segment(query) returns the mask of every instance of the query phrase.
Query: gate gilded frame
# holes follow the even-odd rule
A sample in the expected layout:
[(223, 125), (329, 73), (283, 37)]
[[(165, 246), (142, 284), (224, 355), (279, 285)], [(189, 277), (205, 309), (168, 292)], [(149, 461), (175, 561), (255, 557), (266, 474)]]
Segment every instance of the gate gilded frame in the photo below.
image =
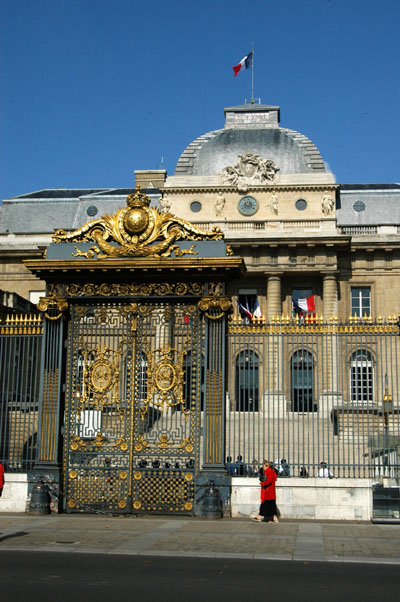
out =
[[(224, 470), (224, 330), (231, 303), (225, 296), (225, 282), (244, 269), (243, 259), (235, 257), (221, 240), (223, 234), (217, 227), (208, 233), (183, 220), (149, 207), (150, 199), (139, 191), (127, 197), (127, 207), (93, 221), (70, 233), (58, 230), (43, 259), (26, 261), (27, 268), (47, 282), (46, 297), (40, 301), (46, 320), (65, 321), (62, 317), (69, 310), (68, 342), (63, 455), (62, 463), (64, 504), (67, 511), (146, 512), (194, 512), (195, 479), (207, 479), (206, 471)], [(62, 412), (63, 392), (59, 387), (52, 407), (42, 409), (42, 423)], [(52, 418), (53, 429), (45, 430), (41, 448), (45, 449), (47, 440), (58, 440), (58, 427)], [(49, 462), (56, 473), (57, 459), (55, 454)], [(201, 444), (201, 416), (206, 423)], [(54, 346), (51, 338), (44, 343)]]

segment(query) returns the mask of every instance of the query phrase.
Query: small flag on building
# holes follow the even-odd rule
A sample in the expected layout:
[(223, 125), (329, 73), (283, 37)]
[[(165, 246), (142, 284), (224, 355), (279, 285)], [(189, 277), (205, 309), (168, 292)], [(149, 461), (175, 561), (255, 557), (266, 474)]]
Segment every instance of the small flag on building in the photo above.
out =
[(250, 321), (254, 319), (261, 319), (262, 315), (257, 296), (254, 299), (251, 294), (250, 299), (246, 296), (240, 295), (238, 302), (239, 311), (242, 318), (246, 318)]
[(250, 320), (253, 318), (252, 314), (249, 307), (247, 298), (242, 298), (238, 301), (239, 311), (240, 313), (243, 318), (247, 318)]
[(253, 309), (253, 318), (260, 319), (262, 318), (262, 315), (258, 300), (258, 298), (256, 297)]
[(248, 69), (251, 68), (253, 60), (253, 49), (249, 54), (244, 57), (243, 58), (237, 65), (233, 66), (234, 76), (237, 76), (240, 71), (244, 69)]
[(297, 298), (292, 298), (293, 309), (296, 314), (302, 314), (302, 315), (310, 313), (315, 313), (314, 295), (309, 296), (311, 297), (301, 299)]

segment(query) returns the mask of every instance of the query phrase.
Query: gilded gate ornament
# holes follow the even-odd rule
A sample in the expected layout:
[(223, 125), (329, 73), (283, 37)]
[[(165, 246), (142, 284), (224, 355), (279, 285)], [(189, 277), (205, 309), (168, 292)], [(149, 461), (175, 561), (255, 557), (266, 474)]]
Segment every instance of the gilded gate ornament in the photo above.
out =
[(41, 297), (37, 305), (39, 311), (43, 312), (45, 317), (49, 320), (53, 321), (57, 320), (61, 318), (62, 314), (68, 307), (67, 300), (63, 297), (49, 297)]
[(229, 297), (220, 296), (222, 297), (212, 296), (202, 297), (198, 303), (198, 307), (204, 314), (208, 318), (212, 320), (216, 320), (221, 319), (225, 315), (232, 312), (232, 303)]
[(183, 413), (188, 415), (189, 411), (185, 407), (185, 400), (183, 396), (184, 371), (183, 366), (185, 352), (172, 347), (162, 347), (151, 351), (150, 348), (147, 352), (148, 362), (148, 372), (147, 395), (140, 410), (141, 417), (144, 419), (150, 405), (155, 406), (162, 410), (168, 411), (169, 408), (180, 406)]
[(103, 410), (105, 406), (110, 406), (115, 404), (117, 410), (121, 415), (124, 411), (120, 404), (121, 400), (119, 394), (119, 390), (120, 362), (127, 342), (123, 338), (116, 349), (97, 347), (89, 348), (84, 341), (80, 341), (80, 347), (77, 361), (81, 364), (82, 372), (78, 382), (78, 387), (75, 395), (78, 403), (77, 410), (79, 412), (87, 405), (94, 407), (98, 410)]
[(80, 228), (70, 233), (58, 228), (52, 240), (57, 243), (70, 242), (95, 242), (96, 244), (87, 251), (83, 251), (77, 248), (74, 256), (91, 259), (113, 257), (125, 257), (129, 256), (140, 257), (161, 256), (166, 257), (174, 253), (176, 257), (186, 254), (198, 254), (193, 245), (188, 249), (181, 249), (175, 243), (179, 240), (191, 240), (198, 241), (222, 239), (223, 235), (220, 229), (214, 225), (211, 231), (205, 231), (182, 219), (176, 217), (170, 213), (163, 214), (154, 208), (150, 208), (150, 198), (141, 192), (139, 187), (135, 192), (127, 197), (127, 207), (119, 209), (113, 217), (107, 214), (100, 219), (89, 222)]

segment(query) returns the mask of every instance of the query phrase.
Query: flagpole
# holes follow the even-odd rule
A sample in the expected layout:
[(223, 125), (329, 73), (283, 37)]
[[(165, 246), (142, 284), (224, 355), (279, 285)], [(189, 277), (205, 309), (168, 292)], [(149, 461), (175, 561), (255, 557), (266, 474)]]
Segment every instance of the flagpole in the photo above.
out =
[(255, 100), (254, 102), (254, 42), (252, 42), (252, 65), (251, 92), (251, 104), (254, 104)]

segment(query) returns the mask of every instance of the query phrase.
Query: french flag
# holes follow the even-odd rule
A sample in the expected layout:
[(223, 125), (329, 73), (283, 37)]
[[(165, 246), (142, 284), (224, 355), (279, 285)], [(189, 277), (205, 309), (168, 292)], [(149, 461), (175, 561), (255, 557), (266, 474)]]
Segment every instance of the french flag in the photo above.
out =
[(243, 303), (238, 302), (240, 314), (244, 317), (249, 318), (247, 319), (252, 320), (253, 316), (248, 306), (247, 299), (246, 301), (246, 305), (241, 304)]
[(292, 298), (293, 305), (293, 309), (296, 314), (302, 314), (315, 313), (314, 295), (310, 296), (311, 297), (301, 299), (297, 298)]
[(253, 309), (253, 312), (252, 317), (257, 319), (261, 319), (262, 317), (262, 315), (260, 307), (258, 301), (258, 299), (256, 298)]
[(242, 59), (237, 65), (233, 66), (234, 76), (237, 76), (240, 71), (244, 69), (248, 69), (251, 68), (253, 61), (253, 51), (252, 51)]

